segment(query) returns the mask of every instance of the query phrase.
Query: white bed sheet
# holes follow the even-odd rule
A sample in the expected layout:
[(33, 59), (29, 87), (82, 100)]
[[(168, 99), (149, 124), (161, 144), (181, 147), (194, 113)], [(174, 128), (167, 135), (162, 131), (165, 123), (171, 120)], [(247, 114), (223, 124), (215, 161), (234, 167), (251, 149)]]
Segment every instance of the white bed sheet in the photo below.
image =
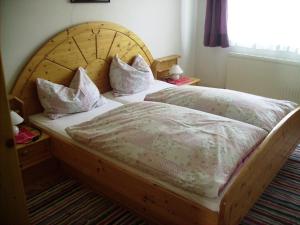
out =
[(47, 116), (42, 113), (30, 116), (29, 118), (30, 122), (39, 127), (43, 129), (51, 131), (51, 133), (55, 133), (71, 139), (67, 133), (65, 132), (65, 128), (69, 126), (75, 125), (82, 122), (90, 120), (95, 117), (120, 106), (124, 104), (118, 102), (107, 99), (106, 98), (106, 103), (103, 105), (90, 111), (86, 112), (79, 113), (73, 114), (53, 120), (49, 119)]
[(117, 96), (119, 97), (114, 96), (113, 92), (112, 91), (104, 93), (103, 95), (107, 98), (112, 100), (120, 102), (124, 104), (128, 103), (144, 101), (145, 96), (147, 95), (170, 87), (174, 87), (175, 85), (162, 81), (156, 80), (154, 80), (153, 84), (151, 84), (149, 88), (146, 90), (135, 94), (122, 96)]
[[(85, 112), (74, 114), (56, 119), (57, 120), (52, 120), (47, 117), (42, 113), (30, 116), (29, 119), (31, 123), (44, 130), (49, 134), (55, 135), (67, 142), (70, 142), (94, 154), (100, 154), (75, 141), (66, 133), (65, 128), (83, 122), (90, 120), (96, 116), (100, 115), (113, 109), (119, 107), (124, 104), (122, 103), (107, 99), (107, 103), (103, 105), (88, 112)], [(222, 198), (222, 194), (219, 198), (212, 198), (202, 197), (192, 193), (178, 189), (178, 193), (183, 193), (186, 198), (196, 201), (203, 206), (213, 211), (217, 212), (219, 211), (220, 203)], [(168, 184), (158, 180), (153, 177), (153, 182), (158, 183), (167, 188)], [(139, 174), (142, 172), (136, 171), (133, 167), (129, 169)]]

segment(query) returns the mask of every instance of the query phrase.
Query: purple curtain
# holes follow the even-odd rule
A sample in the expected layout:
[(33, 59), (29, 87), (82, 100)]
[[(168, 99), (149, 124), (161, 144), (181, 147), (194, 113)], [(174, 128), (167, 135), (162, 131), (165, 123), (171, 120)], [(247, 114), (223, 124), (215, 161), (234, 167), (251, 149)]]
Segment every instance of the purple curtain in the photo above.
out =
[(207, 0), (206, 16), (205, 21), (204, 43), (204, 46), (213, 47), (220, 46), (224, 48), (229, 46), (228, 36), (227, 31), (227, 0)]

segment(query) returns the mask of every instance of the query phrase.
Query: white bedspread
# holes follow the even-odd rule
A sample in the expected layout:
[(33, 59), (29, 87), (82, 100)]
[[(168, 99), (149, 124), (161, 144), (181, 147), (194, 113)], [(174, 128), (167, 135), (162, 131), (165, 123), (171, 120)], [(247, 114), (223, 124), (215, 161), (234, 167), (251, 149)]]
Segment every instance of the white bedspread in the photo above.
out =
[[(87, 121), (93, 118), (98, 115), (102, 114), (110, 110), (118, 107), (122, 105), (122, 104), (108, 99), (106, 104), (100, 107), (88, 112), (79, 113), (60, 118), (55, 120), (51, 120), (41, 113), (41, 114), (32, 115), (29, 119), (31, 123), (45, 130), (48, 134), (57, 136), (63, 140), (73, 143), (81, 148), (94, 154), (101, 154), (75, 141), (65, 132), (65, 128), (83, 122)], [(226, 192), (224, 190), (219, 197), (215, 198), (211, 198), (200, 196), (184, 190), (174, 187), (171, 189), (176, 192), (178, 195), (182, 195), (186, 198), (192, 200), (213, 211), (218, 212), (220, 207), (220, 203), (222, 198), (222, 194)], [(168, 189), (169, 185), (166, 183), (159, 180), (154, 177), (149, 177), (153, 183), (156, 183)], [(142, 175), (142, 172), (132, 168), (126, 168), (134, 173)], [(233, 182), (236, 176), (232, 176), (231, 182)], [(125, 169), (127, 165), (124, 164)]]
[(269, 132), (278, 124), (280, 120), (290, 112), (297, 107), (297, 104), (289, 101), (273, 99), (227, 89), (214, 88), (198, 86), (180, 86), (166, 89), (147, 95), (144, 101), (150, 101), (161, 102), (180, 106), (198, 110), (222, 116), (240, 121), (251, 124), (264, 129)]
[(248, 124), (211, 114), (173, 105), (151, 102), (137, 102), (124, 105), (116, 109), (106, 113), (86, 122), (66, 128), (67, 133), (75, 140), (93, 149), (118, 160), (170, 184), (199, 195), (214, 198), (218, 196), (221, 190), (239, 165), (260, 143), (268, 133), (264, 130)]

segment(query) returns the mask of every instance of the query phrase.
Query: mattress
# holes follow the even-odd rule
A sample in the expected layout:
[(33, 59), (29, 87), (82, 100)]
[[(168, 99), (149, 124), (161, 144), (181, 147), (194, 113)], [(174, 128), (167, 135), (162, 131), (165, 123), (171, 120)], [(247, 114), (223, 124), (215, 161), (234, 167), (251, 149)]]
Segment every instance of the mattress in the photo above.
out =
[(112, 100), (117, 101), (124, 104), (129, 103), (135, 102), (144, 101), (145, 96), (152, 93), (157, 92), (164, 89), (171, 87), (174, 87), (175, 85), (167, 83), (167, 82), (156, 80), (154, 80), (154, 81), (147, 90), (134, 94), (130, 95), (118, 96), (119, 97), (114, 96), (113, 92), (112, 91), (104, 93), (103, 95), (107, 98)]
[[(83, 145), (75, 141), (66, 133), (65, 128), (82, 122), (87, 121), (110, 110), (114, 109), (122, 105), (121, 103), (111, 100), (107, 100), (107, 103), (102, 106), (92, 110), (88, 112), (79, 113), (60, 118), (55, 120), (51, 120), (43, 114), (39, 114), (33, 115), (29, 117), (30, 122), (35, 125), (47, 132), (48, 134), (56, 136), (65, 141), (76, 145), (85, 150), (98, 155), (99, 153), (95, 151), (90, 149)], [(178, 194), (183, 195), (185, 198), (190, 199), (211, 210), (217, 212), (219, 211), (220, 203), (222, 198), (222, 194), (216, 198), (209, 198), (200, 196), (178, 188)], [(152, 181), (159, 184), (164, 187), (168, 188), (168, 184), (162, 181), (160, 181), (154, 177), (149, 177)], [(130, 167), (130, 171), (138, 173), (136, 174), (141, 174), (141, 171), (134, 171), (137, 169)], [(234, 179), (234, 176), (231, 180), (231, 183)], [(177, 190), (177, 188), (172, 188), (173, 190)], [(124, 167), (128, 167), (126, 164)], [(221, 192), (224, 193), (225, 191)]]

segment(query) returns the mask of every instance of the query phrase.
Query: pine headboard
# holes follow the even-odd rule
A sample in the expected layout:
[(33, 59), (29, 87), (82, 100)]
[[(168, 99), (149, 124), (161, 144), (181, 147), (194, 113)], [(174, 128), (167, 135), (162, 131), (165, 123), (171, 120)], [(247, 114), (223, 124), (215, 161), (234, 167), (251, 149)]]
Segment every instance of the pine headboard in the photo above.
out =
[(68, 85), (72, 78), (76, 70), (80, 66), (85, 68), (90, 76), (102, 93), (106, 92), (111, 90), (108, 74), (110, 64), (112, 57), (118, 54), (123, 61), (130, 63), (136, 54), (141, 54), (150, 66), (153, 62), (153, 58), (149, 50), (142, 40), (137, 37), (134, 33), (119, 25), (107, 22), (90, 22), (71, 27), (56, 35), (43, 45), (29, 61), (20, 74), (12, 90), (11, 94), (18, 97), (24, 101), (24, 112), (25, 116), (41, 112), (43, 110), (39, 102), (36, 89), (36, 78), (43, 78), (56, 83)]

